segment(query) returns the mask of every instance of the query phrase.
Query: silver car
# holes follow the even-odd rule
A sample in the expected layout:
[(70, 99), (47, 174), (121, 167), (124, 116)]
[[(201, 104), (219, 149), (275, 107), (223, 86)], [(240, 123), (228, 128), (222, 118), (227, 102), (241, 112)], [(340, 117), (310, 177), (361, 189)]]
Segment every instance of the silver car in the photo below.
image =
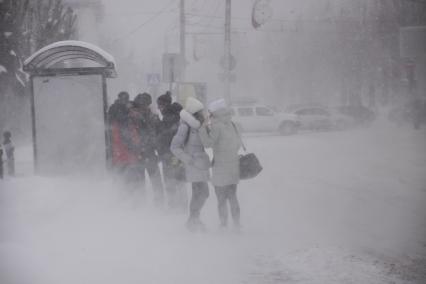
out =
[(354, 121), (351, 117), (339, 113), (335, 110), (320, 106), (301, 106), (297, 107), (288, 108), (286, 112), (290, 114), (296, 115), (300, 123), (300, 129), (309, 130), (343, 130), (351, 127), (354, 125)]
[(233, 119), (241, 132), (278, 132), (283, 135), (289, 135), (297, 133), (300, 123), (296, 115), (293, 114), (281, 113), (275, 111), (270, 107), (263, 105), (232, 105)]

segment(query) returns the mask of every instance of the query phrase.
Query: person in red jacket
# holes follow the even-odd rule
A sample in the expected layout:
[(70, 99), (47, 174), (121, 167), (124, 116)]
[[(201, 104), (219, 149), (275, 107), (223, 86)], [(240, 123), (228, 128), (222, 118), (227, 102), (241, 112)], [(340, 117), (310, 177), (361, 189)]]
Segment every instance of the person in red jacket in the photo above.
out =
[(137, 134), (137, 130), (133, 128), (130, 119), (130, 108), (129, 93), (123, 91), (118, 94), (118, 99), (110, 106), (108, 113), (111, 135), (111, 152), (113, 169), (117, 170), (120, 173), (125, 173), (129, 166), (137, 163), (138, 159), (138, 150), (139, 138)]
[(154, 203), (160, 208), (164, 202), (164, 192), (160, 169), (158, 165), (159, 161), (157, 153), (157, 138), (158, 126), (160, 121), (157, 115), (151, 111), (152, 98), (147, 92), (136, 96), (130, 109), (129, 118), (129, 126), (131, 133), (132, 142), (131, 145), (134, 145), (137, 155), (137, 164), (132, 170), (131, 179), (139, 186), (143, 193), (144, 191), (147, 175), (151, 182), (154, 195)]

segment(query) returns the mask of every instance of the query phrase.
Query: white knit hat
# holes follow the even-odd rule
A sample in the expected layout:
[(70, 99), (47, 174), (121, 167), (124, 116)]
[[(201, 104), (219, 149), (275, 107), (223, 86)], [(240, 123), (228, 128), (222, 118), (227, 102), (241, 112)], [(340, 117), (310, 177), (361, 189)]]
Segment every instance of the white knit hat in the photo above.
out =
[(221, 98), (211, 102), (208, 106), (208, 110), (212, 113), (219, 110), (223, 109), (227, 109), (228, 107), (227, 103), (226, 103), (225, 99)]
[(192, 97), (188, 97), (186, 100), (185, 106), (185, 110), (192, 114), (194, 114), (204, 109), (204, 105), (198, 100), (197, 99)]

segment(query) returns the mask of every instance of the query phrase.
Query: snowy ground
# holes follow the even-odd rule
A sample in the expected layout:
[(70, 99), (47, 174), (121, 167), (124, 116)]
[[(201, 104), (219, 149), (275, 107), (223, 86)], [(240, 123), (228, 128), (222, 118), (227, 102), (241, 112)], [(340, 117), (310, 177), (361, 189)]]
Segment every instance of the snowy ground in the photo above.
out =
[(180, 283), (367, 283), (426, 283), (426, 132), (394, 127), (383, 122), (379, 122), (370, 128), (344, 132), (306, 133), (288, 137), (251, 135), (247, 139), (248, 148), (258, 155), (266, 169), (258, 178), (240, 183), (239, 195), (242, 211), (243, 232), (218, 232), (215, 195), (212, 191), (202, 217), (208, 228), (208, 233), (191, 234), (184, 229), (185, 216), (164, 212), (127, 195), (116, 182), (108, 178), (55, 178), (39, 177), (31, 175), (30, 149), (17, 149), (19, 177), (0, 181), (0, 211), (2, 217), (0, 231), (0, 284), (35, 283), (87, 284)]

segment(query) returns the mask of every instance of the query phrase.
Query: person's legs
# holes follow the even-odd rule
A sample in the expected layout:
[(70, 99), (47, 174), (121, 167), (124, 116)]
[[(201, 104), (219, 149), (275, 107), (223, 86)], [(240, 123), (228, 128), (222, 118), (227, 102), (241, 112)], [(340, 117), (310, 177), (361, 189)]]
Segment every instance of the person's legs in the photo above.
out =
[(227, 188), (226, 186), (224, 187), (215, 187), (215, 192), (217, 197), (218, 205), (218, 212), (220, 221), (220, 225), (223, 227), (227, 226), (228, 217), (227, 198)]
[(204, 182), (195, 182), (193, 183), (192, 184), (192, 195), (190, 205), (190, 218), (200, 219), (199, 218), (201, 210), (204, 205), (205, 202), (209, 195), (208, 183)]
[(162, 162), (163, 176), (164, 180), (165, 190), (167, 194), (168, 204), (169, 208), (172, 209), (176, 208), (178, 206), (177, 195), (177, 183), (173, 175), (173, 170), (172, 166), (167, 160), (163, 160)]
[(157, 161), (147, 160), (146, 163), (146, 169), (151, 181), (154, 195), (154, 201), (156, 205), (160, 206), (163, 204), (164, 200), (163, 184), (161, 178), (161, 174)]
[(127, 184), (129, 189), (133, 191), (139, 190), (140, 189), (144, 194), (144, 183), (145, 179), (144, 172), (145, 170), (143, 165), (141, 164), (129, 164), (121, 169), (126, 183)]
[(176, 187), (176, 198), (177, 208), (180, 210), (178, 211), (186, 212), (186, 211), (188, 207), (188, 200), (187, 187), (187, 183), (181, 181), (175, 180), (176, 184), (175, 189)]
[(10, 159), (10, 157), (7, 161), (8, 173), (9, 176), (14, 176), (15, 174), (15, 163), (14, 159)]
[(129, 194), (129, 198), (131, 199), (131, 203), (136, 209), (145, 203), (145, 167), (139, 163), (134, 164), (130, 164), (122, 168), (122, 176), (124, 180), (125, 187)]
[(237, 190), (237, 185), (235, 184), (233, 185), (228, 186), (227, 193), (227, 197), (229, 201), (230, 205), (231, 213), (233, 220), (234, 226), (240, 227), (240, 208), (238, 199), (236, 194)]

